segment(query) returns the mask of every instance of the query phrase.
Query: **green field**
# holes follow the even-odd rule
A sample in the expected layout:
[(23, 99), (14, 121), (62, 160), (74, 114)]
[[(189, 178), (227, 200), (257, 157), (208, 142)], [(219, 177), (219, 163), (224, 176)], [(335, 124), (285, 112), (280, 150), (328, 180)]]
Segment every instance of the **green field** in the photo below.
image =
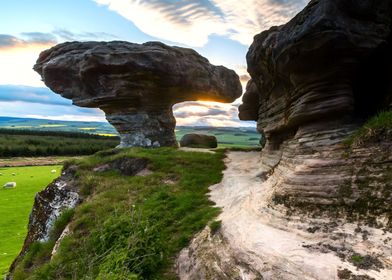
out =
[[(4, 274), (13, 260), (19, 252), (23, 244), (27, 231), (28, 218), (32, 208), (35, 194), (43, 189), (54, 179), (59, 176), (61, 170), (61, 166), (39, 166), (37, 167), (22, 167), (0, 168), (0, 173), (3, 173), (0, 177), (0, 266), (0, 277)], [(17, 182), (16, 189), (4, 189), (3, 186), (6, 182)], [(54, 168), (57, 172), (53, 174), (51, 172)], [(14, 177), (12, 173), (16, 174)]]

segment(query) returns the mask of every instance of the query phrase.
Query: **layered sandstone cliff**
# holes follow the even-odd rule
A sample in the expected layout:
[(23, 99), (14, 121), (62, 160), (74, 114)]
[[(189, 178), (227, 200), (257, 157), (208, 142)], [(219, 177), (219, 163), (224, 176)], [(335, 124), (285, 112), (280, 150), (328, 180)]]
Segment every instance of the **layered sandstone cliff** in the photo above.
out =
[[(288, 23), (256, 35), (247, 55), (248, 70), (251, 77), (238, 116), (243, 120), (255, 120), (264, 140), (262, 155), (233, 153), (227, 157), (227, 169), (222, 183), (211, 188), (211, 199), (224, 210), (219, 218), (222, 222), (222, 228), (214, 234), (207, 228), (194, 239), (189, 247), (183, 250), (177, 262), (178, 274), (184, 279), (392, 279), (392, 136), (392, 126), (373, 125), (382, 121), (382, 117), (375, 118), (357, 133), (367, 119), (391, 108), (392, 94), (392, 1), (378, 0), (353, 1), (345, 0), (315, 0)], [(385, 113), (386, 118), (391, 118), (391, 113)]]

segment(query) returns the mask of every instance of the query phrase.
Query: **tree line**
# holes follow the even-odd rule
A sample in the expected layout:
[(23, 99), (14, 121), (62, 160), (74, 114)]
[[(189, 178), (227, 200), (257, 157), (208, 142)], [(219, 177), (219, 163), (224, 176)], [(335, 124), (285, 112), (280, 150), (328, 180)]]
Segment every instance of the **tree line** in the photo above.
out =
[(0, 157), (23, 157), (46, 156), (66, 156), (87, 155), (92, 154), (98, 151), (113, 148), (119, 144), (119, 137), (110, 137), (95, 135), (84, 133), (53, 131), (40, 131), (22, 130), (0, 129)]

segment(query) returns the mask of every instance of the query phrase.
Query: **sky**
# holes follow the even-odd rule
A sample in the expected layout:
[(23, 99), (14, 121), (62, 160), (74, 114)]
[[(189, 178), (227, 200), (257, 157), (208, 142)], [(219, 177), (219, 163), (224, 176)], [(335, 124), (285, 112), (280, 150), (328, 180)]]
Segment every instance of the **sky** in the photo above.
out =
[[(253, 36), (273, 26), (287, 22), (307, 4), (308, 0), (146, 0), (0, 0), (1, 5), (0, 16), (0, 116), (27, 117), (61, 120), (94, 121), (105, 121), (104, 113), (98, 109), (83, 108), (72, 105), (72, 102), (50, 91), (32, 69), (40, 52), (59, 43), (67, 41), (103, 41), (122, 40), (138, 43), (149, 41), (161, 41), (169, 45), (193, 48), (215, 65), (223, 65), (236, 71), (244, 87), (249, 77), (246, 71), (246, 53), (253, 40)], [(225, 104), (210, 102), (188, 102), (175, 105), (174, 112), (178, 125), (217, 126), (255, 126), (254, 122), (238, 121), (238, 106), (241, 102), (240, 97), (232, 104)]]

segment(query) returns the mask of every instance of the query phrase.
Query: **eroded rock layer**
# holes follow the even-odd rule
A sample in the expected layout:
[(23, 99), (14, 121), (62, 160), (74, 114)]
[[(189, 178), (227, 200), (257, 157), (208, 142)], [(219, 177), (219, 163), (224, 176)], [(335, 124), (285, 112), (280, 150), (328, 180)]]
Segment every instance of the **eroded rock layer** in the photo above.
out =
[[(247, 55), (248, 70), (252, 79), (249, 83), (240, 108), (239, 117), (244, 120), (256, 120), (258, 129), (267, 139), (262, 155), (262, 161), (265, 171), (265, 178), (272, 176), (278, 178), (272, 200), (276, 203), (283, 203), (287, 205), (329, 205), (366, 208), (367, 203), (364, 198), (376, 198), (382, 196), (384, 201), (376, 212), (386, 212), (385, 203), (392, 200), (388, 194), (391, 189), (387, 170), (391, 169), (392, 146), (388, 139), (352, 150), (344, 145), (344, 141), (370, 116), (390, 108), (392, 99), (392, 54), (392, 1), (378, 0), (353, 1), (348, 0), (314, 0), (300, 13), (285, 25), (275, 27), (256, 35)], [(358, 185), (361, 180), (367, 180), (369, 187), (364, 190)], [(384, 195), (377, 194), (382, 188)]]
[(177, 270), (181, 279), (266, 279), (305, 280), (356, 279), (383, 280), (392, 279), (392, 128), (384, 119), (377, 128), (364, 128), (371, 136), (364, 141), (350, 141), (367, 134), (354, 134), (367, 118), (383, 110), (389, 110), (392, 99), (391, 83), (392, 79), (392, 1), (378, 0), (353, 1), (349, 0), (312, 0), (307, 7), (287, 24), (272, 28), (257, 35), (247, 55), (248, 69), (252, 79), (248, 84), (239, 115), (242, 120), (257, 120), (258, 129), (267, 139), (261, 154), (231, 152), (226, 159), (227, 170), (221, 183), (211, 187), (210, 197), (221, 209), (221, 228), (214, 234), (207, 228), (192, 240), (189, 247), (183, 250), (177, 261)]
[(202, 100), (224, 102), (232, 102), (241, 95), (242, 90), (238, 75), (233, 71), (221, 66), (211, 65), (208, 60), (193, 50), (179, 47), (171, 47), (159, 42), (150, 42), (142, 44), (135, 44), (127, 42), (116, 41), (112, 42), (72, 42), (61, 44), (42, 52), (34, 68), (41, 76), (43, 80), (50, 89), (66, 98), (71, 99), (75, 105), (86, 107), (96, 107), (102, 109), (106, 114), (106, 119), (119, 131), (121, 138), (121, 147), (130, 146), (155, 147), (177, 145), (174, 134), (175, 120), (172, 111), (173, 104), (186, 101)]

